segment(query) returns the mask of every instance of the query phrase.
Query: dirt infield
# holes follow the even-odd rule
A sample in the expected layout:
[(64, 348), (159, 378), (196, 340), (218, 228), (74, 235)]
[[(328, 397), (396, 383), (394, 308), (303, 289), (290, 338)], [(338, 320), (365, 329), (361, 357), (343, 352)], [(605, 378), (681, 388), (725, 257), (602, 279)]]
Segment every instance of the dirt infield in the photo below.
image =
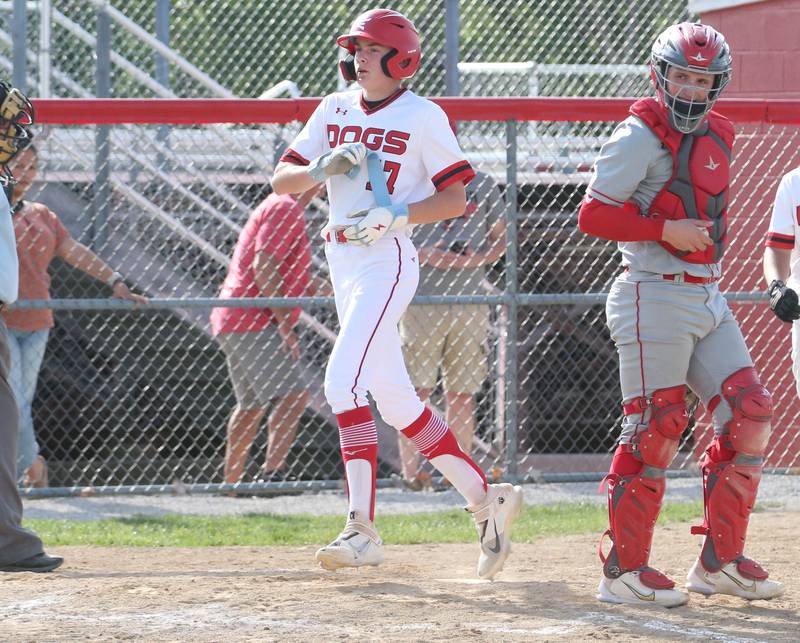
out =
[[(752, 603), (729, 597), (706, 599), (694, 595), (688, 606), (671, 610), (602, 605), (593, 599), (600, 567), (595, 553), (597, 535), (573, 536), (518, 545), (496, 583), (475, 581), (473, 570), (476, 553), (475, 545), (388, 546), (386, 563), (378, 569), (324, 572), (314, 566), (313, 548), (250, 548), (162, 549), (73, 547), (59, 550), (68, 560), (62, 569), (50, 575), (0, 574), (0, 640), (269, 640), (292, 641), (360, 639), (381, 640), (633, 640), (797, 641), (800, 621), (800, 560), (797, 543), (800, 513), (765, 512), (753, 516), (749, 553), (763, 562), (788, 587), (785, 597)], [(660, 528), (654, 547), (654, 563), (680, 580), (697, 553), (699, 538), (690, 536), (687, 524)]]

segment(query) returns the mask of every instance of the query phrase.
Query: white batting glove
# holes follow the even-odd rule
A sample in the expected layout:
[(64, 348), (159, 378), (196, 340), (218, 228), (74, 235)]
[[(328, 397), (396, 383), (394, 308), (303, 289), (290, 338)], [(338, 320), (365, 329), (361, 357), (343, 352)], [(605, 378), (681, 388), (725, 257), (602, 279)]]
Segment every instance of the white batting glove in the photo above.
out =
[(307, 168), (307, 173), (317, 182), (322, 182), (332, 175), (346, 174), (352, 179), (367, 154), (367, 147), (361, 142), (342, 144), (313, 160)]
[(408, 221), (408, 206), (403, 204), (386, 207), (378, 207), (348, 215), (348, 219), (359, 218), (358, 222), (345, 228), (342, 233), (347, 240), (364, 246), (370, 246), (390, 231), (404, 227)]

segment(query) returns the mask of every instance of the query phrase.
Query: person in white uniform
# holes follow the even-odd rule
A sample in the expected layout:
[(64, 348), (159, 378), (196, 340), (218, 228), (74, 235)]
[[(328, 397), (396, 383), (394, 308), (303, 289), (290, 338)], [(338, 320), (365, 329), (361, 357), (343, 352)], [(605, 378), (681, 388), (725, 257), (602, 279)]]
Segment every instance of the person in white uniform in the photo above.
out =
[(383, 559), (383, 545), (373, 521), (377, 459), (377, 434), (366, 393), (372, 396), (383, 419), (405, 435), (460, 492), (474, 518), (480, 539), (479, 577), (494, 578), (509, 554), (512, 524), (522, 508), (522, 490), (510, 484), (488, 485), (483, 471), (463, 452), (449, 426), (420, 402), (404, 365), (398, 323), (414, 295), (419, 279), (418, 256), (409, 236), (413, 226), (458, 217), (466, 207), (465, 186), (474, 176), (440, 107), (401, 86), (416, 73), (422, 58), (418, 33), (412, 22), (396, 11), (375, 9), (358, 16), (349, 31), (336, 40), (349, 54), (339, 65), (346, 80), (358, 82), (358, 89), (327, 95), (280, 160), (271, 182), (278, 194), (300, 193), (325, 180), (330, 200), (330, 219), (323, 231), (340, 328), (325, 374), (325, 394), (338, 422), (349, 500), (348, 518), (341, 534), (315, 554), (320, 565), (327, 569), (379, 564)]
[(795, 242), (798, 232), (800, 212), (800, 168), (795, 168), (783, 177), (777, 190), (767, 235), (763, 264), (764, 277), (767, 283), (771, 309), (780, 320), (792, 324), (792, 369), (798, 393), (800, 395), (800, 308), (797, 294), (800, 289), (800, 250)]

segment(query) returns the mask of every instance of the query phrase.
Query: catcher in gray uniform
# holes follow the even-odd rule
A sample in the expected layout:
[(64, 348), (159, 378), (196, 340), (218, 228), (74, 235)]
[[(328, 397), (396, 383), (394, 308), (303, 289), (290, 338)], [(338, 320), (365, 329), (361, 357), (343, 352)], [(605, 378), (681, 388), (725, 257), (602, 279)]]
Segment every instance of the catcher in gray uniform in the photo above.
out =
[(763, 459), (771, 429), (771, 395), (761, 384), (739, 328), (718, 287), (726, 238), (733, 125), (711, 109), (730, 79), (732, 59), (723, 35), (707, 25), (683, 23), (667, 28), (652, 47), (651, 76), (657, 97), (638, 100), (601, 149), (578, 218), (582, 232), (619, 242), (624, 270), (611, 287), (606, 310), (608, 327), (618, 350), (624, 414), (621, 436), (607, 479), (611, 548), (606, 557), (600, 553), (604, 566), (597, 599), (607, 602), (682, 605), (689, 595), (675, 588), (675, 582), (648, 565), (653, 532), (665, 491), (665, 473), (678, 449), (679, 440), (688, 422), (687, 395), (690, 388), (712, 414), (715, 436), (702, 461), (705, 508), (705, 523), (691, 531), (705, 536), (700, 556), (689, 573), (686, 589), (708, 595), (723, 593), (750, 599), (771, 598), (784, 591), (759, 564), (743, 555), (747, 525), (759, 484)]

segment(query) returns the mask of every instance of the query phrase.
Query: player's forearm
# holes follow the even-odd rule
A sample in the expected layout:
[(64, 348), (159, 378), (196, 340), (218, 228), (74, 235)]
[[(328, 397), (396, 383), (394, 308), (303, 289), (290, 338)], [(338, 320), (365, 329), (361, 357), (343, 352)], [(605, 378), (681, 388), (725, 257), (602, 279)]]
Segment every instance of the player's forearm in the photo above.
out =
[(296, 165), (284, 162), (279, 163), (271, 180), (271, 184), (274, 191), (277, 195), (292, 194), (298, 194), (306, 191), (314, 187), (317, 183), (307, 172), (307, 167)]
[(436, 222), (461, 216), (466, 208), (466, 192), (463, 183), (455, 183), (423, 200), (409, 205), (409, 212), (408, 223), (416, 225)]
[(585, 198), (580, 207), (578, 223), (580, 230), (593, 236), (614, 241), (660, 241), (663, 235), (664, 219), (655, 219), (647, 217), (641, 215), (638, 207), (633, 202), (627, 202), (621, 207), (606, 204), (595, 198)]
[(107, 283), (112, 279), (114, 272), (104, 261), (88, 248), (82, 244), (70, 239), (60, 251), (58, 255), (71, 266), (100, 281)]
[(765, 250), (763, 261), (764, 280), (768, 286), (775, 280), (786, 281), (790, 275), (791, 269), (790, 259), (792, 251), (779, 248), (768, 247)]

